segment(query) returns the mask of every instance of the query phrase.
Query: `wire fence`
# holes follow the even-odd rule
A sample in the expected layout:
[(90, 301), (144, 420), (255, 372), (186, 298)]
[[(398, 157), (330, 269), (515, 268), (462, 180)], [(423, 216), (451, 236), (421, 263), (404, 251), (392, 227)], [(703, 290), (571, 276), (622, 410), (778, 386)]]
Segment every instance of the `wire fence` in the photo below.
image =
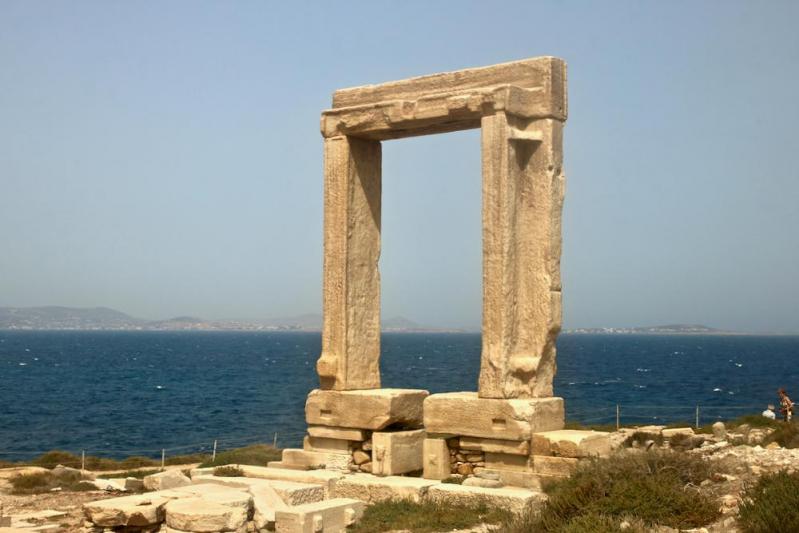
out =
[[(619, 428), (644, 425), (681, 423), (698, 427), (721, 420), (728, 421), (749, 414), (760, 414), (764, 405), (708, 406), (699, 405), (646, 405), (621, 403), (596, 407), (567, 409), (566, 418), (568, 422), (576, 422), (586, 426), (599, 425)], [(89, 457), (116, 458), (145, 457), (156, 461), (160, 459), (162, 467), (179, 456), (201, 455), (215, 457), (217, 453), (256, 444), (269, 444), (277, 447), (283, 444), (293, 446), (301, 442), (303, 434), (295, 431), (283, 434), (239, 436), (227, 438), (211, 438), (178, 446), (125, 449), (114, 447), (106, 447), (95, 449), (88, 447), (77, 450), (64, 450), (81, 460), (71, 460), (65, 455), (63, 465), (83, 469)], [(52, 451), (52, 448), (47, 450), (19, 450), (0, 448), (0, 459), (12, 462), (23, 462)]]
[(600, 407), (577, 409), (568, 409), (566, 414), (567, 420), (577, 422), (586, 425), (614, 425), (620, 427), (653, 424), (664, 424), (685, 423), (697, 427), (718, 421), (728, 421), (750, 414), (758, 414), (766, 407), (762, 405), (739, 405), (733, 406), (703, 405), (699, 404), (691, 405), (652, 405), (630, 404), (617, 404)]
[[(156, 466), (159, 459), (161, 467), (172, 463), (177, 458), (191, 456), (195, 458), (200, 455), (214, 459), (218, 453), (257, 444), (269, 444), (276, 448), (280, 445), (278, 432), (270, 436), (264, 434), (226, 438), (210, 439), (183, 445), (158, 448), (139, 448), (125, 449), (114, 447), (106, 447), (98, 449), (87, 448), (78, 450), (58, 449), (65, 454), (57, 462), (63, 466), (85, 469), (87, 462), (106, 459), (129, 458), (138, 457), (148, 459), (155, 462), (147, 466)], [(52, 447), (46, 450), (35, 450), (29, 449), (19, 450), (0, 448), (0, 460), (5, 460), (11, 462), (24, 462), (54, 451)]]

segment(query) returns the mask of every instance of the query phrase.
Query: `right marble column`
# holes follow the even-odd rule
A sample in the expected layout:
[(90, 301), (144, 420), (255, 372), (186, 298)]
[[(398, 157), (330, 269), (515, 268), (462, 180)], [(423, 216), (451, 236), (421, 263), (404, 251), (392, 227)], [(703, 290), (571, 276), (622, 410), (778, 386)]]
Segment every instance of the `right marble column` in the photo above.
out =
[(553, 378), (556, 371), (555, 344), (561, 325), (561, 288), (560, 267), (561, 245), (561, 218), (565, 181), (562, 168), (562, 121), (553, 118), (537, 119), (522, 118), (502, 111), (481, 118), (482, 138), (483, 205), (482, 210), (483, 236), (483, 308), (481, 365), (478, 396), (482, 398), (542, 398), (553, 396)]

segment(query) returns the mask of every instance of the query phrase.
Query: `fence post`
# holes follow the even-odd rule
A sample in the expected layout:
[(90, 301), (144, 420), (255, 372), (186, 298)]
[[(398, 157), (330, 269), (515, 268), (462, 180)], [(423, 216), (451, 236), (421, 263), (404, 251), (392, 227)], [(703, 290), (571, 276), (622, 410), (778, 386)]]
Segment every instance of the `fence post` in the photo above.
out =
[(277, 432), (275, 432), (273, 440), (273, 448), (277, 448), (277, 440), (278, 436)]
[(696, 410), (696, 421), (695, 425), (697, 429), (700, 427), (700, 408), (698, 404), (697, 403)]
[(82, 450), (81, 459), (81, 470), (84, 471), (85, 471), (85, 450)]
[(162, 449), (161, 464), (161, 470), (163, 471), (165, 467), (165, 449)]
[(616, 404), (616, 426), (617, 432), (620, 428), (620, 405), (618, 404)]
[(212, 463), (215, 462), (216, 455), (217, 449), (217, 440), (214, 440), (212, 456)]

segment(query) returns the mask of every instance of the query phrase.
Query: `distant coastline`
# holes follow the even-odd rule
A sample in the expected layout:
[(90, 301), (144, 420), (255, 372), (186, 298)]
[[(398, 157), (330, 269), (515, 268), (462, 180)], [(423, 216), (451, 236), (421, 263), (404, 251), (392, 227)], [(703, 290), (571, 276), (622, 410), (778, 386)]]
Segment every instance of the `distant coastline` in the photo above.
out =
[[(0, 330), (21, 331), (225, 331), (258, 332), (322, 332), (322, 316), (318, 314), (308, 314), (272, 319), (232, 319), (212, 320), (188, 316), (182, 316), (159, 320), (141, 319), (108, 307), (80, 308), (57, 306), (36, 307), (0, 307)], [(724, 330), (696, 324), (671, 324), (641, 327), (566, 328), (561, 333), (575, 335), (753, 335), (757, 334)], [(460, 328), (438, 328), (422, 325), (403, 317), (392, 317), (382, 321), (382, 333), (479, 333), (479, 330)], [(772, 333), (762, 333), (762, 335), (779, 335)]]

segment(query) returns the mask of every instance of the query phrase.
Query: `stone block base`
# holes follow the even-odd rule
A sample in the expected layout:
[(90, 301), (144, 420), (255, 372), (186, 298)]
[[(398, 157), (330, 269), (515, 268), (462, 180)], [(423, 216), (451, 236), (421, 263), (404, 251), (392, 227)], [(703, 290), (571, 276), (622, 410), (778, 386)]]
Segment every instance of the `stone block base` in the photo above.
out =
[(326, 390), (312, 390), (308, 395), (305, 408), (306, 422), (310, 425), (368, 430), (381, 430), (391, 426), (398, 428), (413, 429), (422, 427), (423, 419), (423, 403), (429, 391), (412, 389), (377, 389), (342, 391)]
[(316, 503), (305, 504), (276, 512), (276, 532), (281, 533), (306, 533), (343, 532), (358, 520), (363, 513), (366, 504), (358, 500), (338, 498)]
[(515, 441), (530, 441), (533, 433), (563, 429), (564, 423), (564, 407), (562, 398), (500, 399), (479, 398), (476, 392), (458, 392), (429, 395), (424, 402), (424, 427), (430, 433), (453, 434), (463, 436)]
[(607, 457), (611, 451), (610, 434), (605, 432), (573, 430), (559, 430), (533, 434), (532, 440), (533, 454), (536, 455), (575, 458), (594, 457)]
[(313, 469), (320, 468), (324, 468), (332, 470), (348, 470), (352, 462), (352, 456), (348, 454), (318, 452), (299, 449), (287, 449), (282, 450), (282, 462), (283, 467), (294, 468), (308, 468)]
[(439, 484), (435, 481), (418, 478), (395, 476), (379, 477), (367, 474), (355, 474), (343, 478), (335, 483), (335, 496), (341, 498), (351, 498), (370, 503), (394, 499), (409, 499), (415, 502), (420, 502), (431, 486)]
[(420, 471), (423, 469), (423, 445), (425, 438), (425, 433), (423, 429), (415, 430), (391, 432), (373, 432), (372, 437), (372, 473), (379, 475), (397, 475)]
[(449, 448), (445, 439), (435, 438), (425, 438), (423, 445), (423, 476), (425, 479), (438, 480), (443, 480), (451, 476), (451, 468)]
[(485, 503), (492, 507), (502, 508), (517, 514), (523, 513), (537, 503), (543, 501), (544, 497), (541, 493), (521, 488), (490, 488), (470, 486), (465, 486), (454, 484), (439, 484), (429, 489), (426, 496), (428, 500), (440, 503), (463, 505), (470, 507)]

